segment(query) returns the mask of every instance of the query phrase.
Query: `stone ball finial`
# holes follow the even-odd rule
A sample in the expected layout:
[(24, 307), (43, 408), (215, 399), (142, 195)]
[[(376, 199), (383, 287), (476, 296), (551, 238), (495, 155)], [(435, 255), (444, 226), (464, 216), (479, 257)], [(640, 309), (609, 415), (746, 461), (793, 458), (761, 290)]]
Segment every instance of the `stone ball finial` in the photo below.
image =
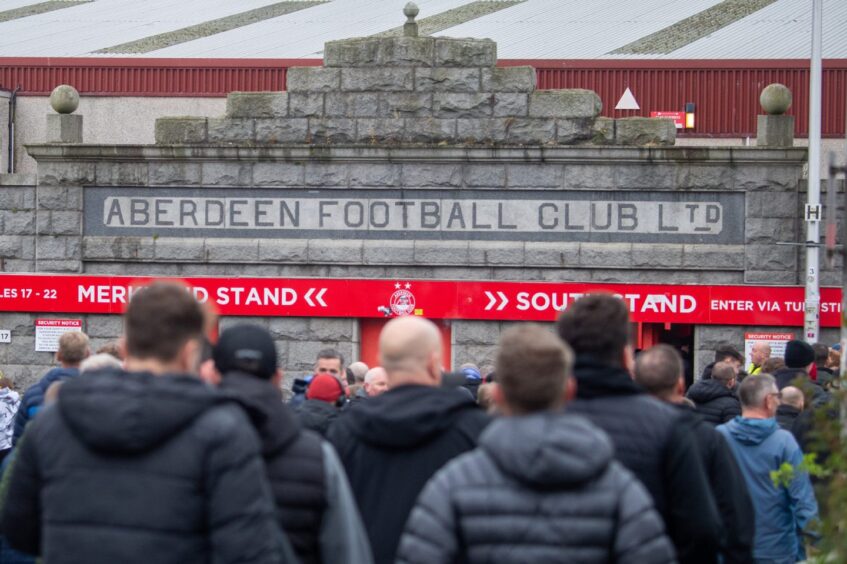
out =
[(408, 23), (414, 23), (414, 19), (419, 13), (419, 7), (413, 2), (408, 2), (404, 7), (403, 11), (404, 15), (408, 18)]
[(765, 113), (771, 115), (782, 115), (789, 109), (792, 103), (792, 93), (785, 85), (778, 83), (774, 83), (765, 87), (760, 94), (760, 104)]
[(415, 18), (419, 12), (418, 6), (412, 2), (408, 2), (405, 6), (403, 10), (404, 15), (406, 15), (407, 19), (403, 26), (403, 35), (406, 37), (418, 37), (418, 25), (415, 20)]
[(50, 103), (52, 108), (59, 114), (71, 114), (78, 108), (80, 99), (78, 91), (73, 87), (69, 85), (58, 85), (52, 92), (50, 96)]

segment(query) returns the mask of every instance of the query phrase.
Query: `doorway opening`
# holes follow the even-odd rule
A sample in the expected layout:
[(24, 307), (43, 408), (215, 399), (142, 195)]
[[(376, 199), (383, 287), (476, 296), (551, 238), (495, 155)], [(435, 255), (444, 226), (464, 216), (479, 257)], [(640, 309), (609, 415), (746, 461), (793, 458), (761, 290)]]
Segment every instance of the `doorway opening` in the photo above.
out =
[(686, 389), (693, 384), (694, 376), (694, 325), (686, 324), (656, 323), (634, 323), (635, 343), (636, 352), (648, 349), (653, 346), (661, 343), (671, 345), (679, 351), (683, 359), (685, 370)]
[[(381, 331), (384, 326), (390, 319), (375, 318), (377, 319), (360, 319), (360, 360), (370, 367), (379, 366), (379, 336)], [(442, 359), (443, 369), (448, 372), (451, 368), (451, 323), (447, 320), (440, 320), (434, 319), (430, 320), (438, 327), (441, 335), (442, 349)]]

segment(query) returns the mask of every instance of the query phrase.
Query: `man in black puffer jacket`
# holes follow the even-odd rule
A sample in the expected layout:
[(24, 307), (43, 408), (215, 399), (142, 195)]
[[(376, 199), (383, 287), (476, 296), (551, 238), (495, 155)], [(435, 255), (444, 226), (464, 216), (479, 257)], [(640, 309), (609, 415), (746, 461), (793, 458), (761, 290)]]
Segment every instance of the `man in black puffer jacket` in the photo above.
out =
[(630, 321), (626, 306), (622, 300), (607, 294), (591, 294), (577, 300), (558, 318), (557, 329), (559, 336), (574, 349), (576, 356), (577, 399), (570, 405), (570, 411), (584, 416), (608, 433), (615, 447), (616, 458), (640, 479), (652, 496), (656, 507), (662, 516), (680, 561), (684, 563), (716, 563), (720, 543), (721, 525), (692, 430), (692, 417), (645, 394), (643, 388), (634, 383), (631, 376), (634, 365), (633, 350), (629, 340)]
[(734, 391), (736, 384), (736, 375), (735, 368), (731, 363), (721, 362), (714, 365), (711, 379), (698, 381), (689, 389), (687, 397), (695, 403), (697, 412), (709, 423), (715, 426), (725, 423), (742, 414), (740, 402)]
[(14, 548), (38, 555), (51, 564), (75, 563), (104, 564), (278, 563), (295, 561), (290, 546), (275, 523), (271, 497), (259, 452), (259, 442), (241, 404), (206, 385), (195, 376), (205, 318), (202, 308), (184, 287), (156, 283), (134, 294), (125, 314), (127, 370), (101, 371), (72, 378), (64, 383), (57, 404), (45, 409), (28, 427), (19, 443), (2, 512), (2, 531)]
[(727, 362), (733, 365), (737, 374), (741, 371), (744, 365), (744, 357), (735, 347), (727, 343), (721, 343), (715, 350), (714, 361), (705, 366), (701, 374), (701, 380), (708, 380), (712, 378), (712, 371), (715, 365), (721, 362)]
[(803, 412), (804, 408), (804, 396), (801, 390), (793, 386), (787, 386), (781, 390), (781, 402), (776, 411), (776, 419), (780, 428), (787, 430), (793, 434), (792, 430)]
[(257, 425), (267, 475), (276, 504), (277, 521), (290, 540), (297, 555), (304, 564), (342, 561), (366, 564), (372, 561), (366, 534), (342, 466), (333, 448), (316, 433), (301, 428), (290, 407), (284, 404), (280, 389), (283, 373), (278, 369), (276, 346), (266, 328), (242, 323), (224, 330), (214, 350), (215, 366), (222, 375), (220, 388), (233, 393), (264, 415)]
[(388, 377), (389, 391), (359, 403), (343, 413), (331, 427), (328, 438), (335, 447), (344, 465), (370, 540), (375, 562), (382, 564), (393, 563), (403, 527), (418, 495), (429, 478), (449, 460), (475, 447), (477, 438), (489, 420), (467, 393), (438, 387), (441, 377), (441, 340), (439, 331), (430, 321), (410, 316), (395, 319), (386, 324), (380, 336), (380, 357)]
[(674, 562), (674, 552), (662, 522), (642, 484), (613, 457), (613, 446), (606, 435), (584, 418), (559, 411), (562, 405), (574, 396), (575, 386), (569, 375), (573, 362), (573, 353), (551, 333), (538, 325), (526, 324), (508, 330), (501, 338), (497, 361), (498, 387), (493, 394), (504, 417), (492, 423), (480, 437), (480, 447), (451, 461), (430, 480), (409, 517), (398, 553), (398, 564), (452, 562), (553, 563), (620, 563), (645, 564)]
[[(748, 564), (753, 561), (754, 509), (744, 477), (726, 440), (715, 428), (700, 417), (695, 416), (694, 431), (714, 498), (716, 502), (723, 527), (722, 562), (728, 564)], [(635, 381), (656, 398), (683, 411), (695, 411), (686, 402), (684, 395), (684, 364), (681, 356), (672, 346), (659, 344), (638, 355), (635, 371)]]

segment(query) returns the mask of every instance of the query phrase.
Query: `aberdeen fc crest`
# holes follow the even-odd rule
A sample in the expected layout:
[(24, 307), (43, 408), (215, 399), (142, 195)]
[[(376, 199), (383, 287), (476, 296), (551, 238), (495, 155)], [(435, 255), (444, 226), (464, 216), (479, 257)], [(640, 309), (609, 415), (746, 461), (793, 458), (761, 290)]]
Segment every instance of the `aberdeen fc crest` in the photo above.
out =
[(404, 316), (412, 314), (415, 308), (415, 296), (410, 290), (411, 286), (408, 282), (402, 285), (399, 282), (395, 284), (395, 292), (391, 295), (389, 303), (390, 310), (397, 316)]

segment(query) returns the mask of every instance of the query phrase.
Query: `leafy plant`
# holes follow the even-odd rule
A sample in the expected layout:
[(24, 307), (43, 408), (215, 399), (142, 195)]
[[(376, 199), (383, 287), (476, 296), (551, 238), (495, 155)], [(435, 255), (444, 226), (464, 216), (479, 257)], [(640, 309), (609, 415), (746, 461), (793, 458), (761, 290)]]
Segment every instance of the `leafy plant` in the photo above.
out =
[[(839, 386), (844, 380), (837, 380), (834, 387), (829, 391), (830, 400), (815, 409), (814, 416), (809, 419), (811, 426), (803, 448), (806, 453), (802, 466), (812, 476), (819, 506), (820, 520), (816, 527), (821, 536), (811, 551), (809, 562), (844, 562), (847, 557), (847, 420), (845, 416), (845, 401), (847, 397), (844, 386)], [(790, 483), (796, 470), (781, 468), (770, 476), (776, 485)], [(807, 383), (800, 388), (806, 391), (806, 409), (812, 409), (811, 384)]]
[(796, 468), (786, 461), (776, 470), (770, 471), (770, 477), (775, 487), (788, 487), (795, 478), (798, 472), (804, 472), (815, 478), (827, 478), (830, 474), (830, 470), (817, 462), (817, 453), (812, 452), (804, 455), (803, 460)]

